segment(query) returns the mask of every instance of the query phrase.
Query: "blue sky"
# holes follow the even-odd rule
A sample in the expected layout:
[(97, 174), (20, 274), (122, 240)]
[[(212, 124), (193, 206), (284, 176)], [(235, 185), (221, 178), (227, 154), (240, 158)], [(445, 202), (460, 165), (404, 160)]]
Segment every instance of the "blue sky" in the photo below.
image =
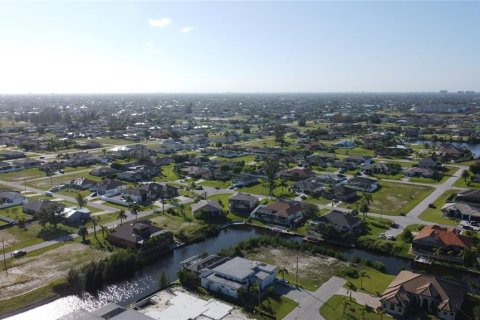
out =
[(304, 92), (399, 91), (480, 90), (480, 3), (471, 2), (172, 2), (0, 2), (0, 93), (158, 92)]

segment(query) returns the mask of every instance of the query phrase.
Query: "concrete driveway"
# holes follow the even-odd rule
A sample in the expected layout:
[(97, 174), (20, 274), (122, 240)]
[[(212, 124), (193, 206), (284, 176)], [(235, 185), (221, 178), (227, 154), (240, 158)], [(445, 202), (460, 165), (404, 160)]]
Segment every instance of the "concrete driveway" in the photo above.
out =
[(286, 289), (285, 296), (297, 302), (299, 305), (286, 316), (283, 320), (288, 320), (319, 319), (324, 319), (319, 312), (320, 307), (332, 296), (343, 287), (347, 280), (333, 276), (318, 289), (314, 292), (298, 288), (291, 288), (290, 290)]

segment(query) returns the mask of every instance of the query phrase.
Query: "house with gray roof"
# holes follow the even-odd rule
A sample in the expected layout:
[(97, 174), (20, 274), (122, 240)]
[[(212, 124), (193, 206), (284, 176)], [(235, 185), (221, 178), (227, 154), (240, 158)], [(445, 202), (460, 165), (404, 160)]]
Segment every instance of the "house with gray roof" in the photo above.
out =
[(259, 200), (257, 197), (247, 194), (241, 193), (237, 193), (235, 194), (229, 198), (229, 206), (230, 210), (238, 213), (249, 214), (259, 205)]
[(239, 290), (243, 288), (243, 289), (247, 290), (253, 283), (257, 284), (260, 290), (260, 294), (266, 290), (275, 280), (277, 272), (277, 267), (272, 265), (260, 262), (254, 261), (239, 257), (235, 257), (211, 269), (207, 270), (200, 274), (200, 282), (202, 287), (208, 290), (235, 298), (239, 298)]

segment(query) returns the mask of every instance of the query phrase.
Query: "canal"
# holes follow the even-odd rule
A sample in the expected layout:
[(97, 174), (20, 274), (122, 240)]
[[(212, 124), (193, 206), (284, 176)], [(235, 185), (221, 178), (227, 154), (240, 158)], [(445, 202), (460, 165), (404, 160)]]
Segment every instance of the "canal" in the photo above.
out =
[[(180, 262), (192, 256), (206, 252), (214, 254), (225, 248), (232, 246), (247, 239), (272, 233), (268, 230), (247, 226), (232, 226), (221, 231), (217, 237), (207, 239), (201, 242), (180, 247), (138, 271), (132, 279), (109, 285), (96, 295), (86, 294), (79, 296), (67, 296), (9, 318), (13, 320), (31, 320), (56, 319), (64, 315), (81, 308), (88, 310), (93, 310), (109, 302), (113, 302), (123, 305), (127, 305), (155, 292), (159, 289), (159, 279), (163, 271), (171, 282), (177, 279), (176, 272), (178, 271)], [(386, 267), (386, 271), (391, 274), (396, 274), (403, 269), (416, 269), (412, 262), (405, 259), (377, 254), (358, 249), (345, 249), (327, 245), (339, 251), (348, 259), (355, 257), (382, 262)], [(458, 279), (468, 280), (469, 274), (436, 267), (430, 267), (429, 272), (439, 275), (449, 275)], [(292, 237), (298, 241), (303, 241), (298, 237)]]

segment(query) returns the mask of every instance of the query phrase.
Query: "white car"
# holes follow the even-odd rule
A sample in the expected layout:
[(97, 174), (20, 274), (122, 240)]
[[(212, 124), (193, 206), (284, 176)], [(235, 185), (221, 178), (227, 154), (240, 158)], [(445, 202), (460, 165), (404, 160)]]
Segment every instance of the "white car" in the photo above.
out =
[(386, 237), (385, 233), (381, 233), (379, 236), (379, 238), (383, 239), (387, 238)]
[(387, 238), (388, 240), (392, 240), (392, 241), (396, 239), (394, 235), (388, 235)]

